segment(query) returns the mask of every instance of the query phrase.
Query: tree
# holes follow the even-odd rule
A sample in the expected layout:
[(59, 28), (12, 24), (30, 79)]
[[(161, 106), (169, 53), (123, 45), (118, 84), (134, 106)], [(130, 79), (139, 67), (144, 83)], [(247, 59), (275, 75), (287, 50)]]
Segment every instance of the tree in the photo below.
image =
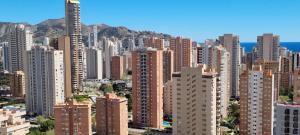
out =
[(104, 92), (104, 94), (108, 93), (112, 93), (113, 92), (113, 88), (111, 84), (103, 84), (100, 86), (100, 90)]

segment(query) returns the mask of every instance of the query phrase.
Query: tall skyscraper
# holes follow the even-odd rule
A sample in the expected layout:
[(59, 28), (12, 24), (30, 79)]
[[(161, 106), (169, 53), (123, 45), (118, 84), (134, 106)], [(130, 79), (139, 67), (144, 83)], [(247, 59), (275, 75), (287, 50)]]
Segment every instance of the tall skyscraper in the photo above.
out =
[(133, 75), (132, 79), (133, 97), (133, 124), (138, 126), (145, 127), (162, 128), (163, 120), (163, 68), (162, 61), (163, 55), (161, 50), (150, 48), (143, 48), (137, 50), (133, 52), (132, 57), (132, 65), (134, 65), (132, 68)]
[(292, 71), (296, 70), (296, 69), (300, 68), (300, 53), (293, 53), (291, 57), (292, 57), (291, 62), (292, 60)]
[(274, 76), (270, 70), (263, 70), (261, 66), (257, 65), (258, 66), (253, 67), (252, 71), (245, 71), (241, 74), (240, 89), (240, 128), (240, 134), (243, 135), (255, 134), (264, 135), (273, 135), (273, 131), (274, 101)]
[(239, 78), (240, 72), (239, 74), (240, 68), (240, 63), (241, 65), (240, 58), (240, 44), (239, 37), (231, 34), (225, 34), (224, 36), (220, 36), (219, 39), (220, 44), (223, 45), (230, 54), (231, 58), (230, 65), (231, 63), (230, 71), (231, 75), (230, 80), (230, 84), (231, 82), (230, 88), (232, 93), (231, 95), (235, 97), (239, 96)]
[(127, 99), (118, 97), (114, 94), (106, 94), (105, 97), (101, 97), (97, 98), (96, 109), (96, 117), (97, 131), (97, 135), (128, 135), (128, 118), (127, 103)]
[(104, 58), (105, 66), (104, 64), (105, 78), (106, 78), (110, 79), (111, 77), (111, 71), (112, 67), (111, 63), (113, 55), (114, 56), (119, 55), (119, 48), (118, 50), (119, 43), (120, 41), (114, 38), (111, 39), (105, 38), (103, 40), (104, 47), (103, 45), (104, 53)]
[(173, 76), (173, 98), (172, 96), (173, 102), (172, 101), (173, 107), (173, 135), (197, 135), (195, 134), (215, 135), (217, 134), (216, 123), (216, 104), (217, 76), (216, 78), (217, 73), (213, 72), (205, 72), (203, 67), (197, 67), (195, 68), (182, 68), (181, 73), (174, 73)]
[(191, 67), (192, 65), (192, 40), (190, 39), (186, 39), (179, 37), (175, 38), (171, 38), (170, 41), (170, 49), (174, 51), (174, 72), (182, 71), (181, 70), (181, 68), (184, 67)]
[(92, 126), (91, 117), (91, 104), (88, 102), (77, 102), (74, 100), (70, 100), (63, 104), (58, 104), (54, 106), (54, 110), (55, 128), (55, 135), (92, 135), (92, 129), (91, 124)]
[(87, 48), (86, 53), (87, 57), (86, 61), (87, 59), (87, 79), (102, 79), (103, 77), (103, 65), (102, 50), (101, 50), (97, 48), (93, 47), (91, 48)]
[(218, 46), (210, 47), (208, 52), (208, 67), (211, 69), (215, 69), (218, 74), (217, 77), (218, 77), (217, 86), (218, 103), (217, 105), (219, 108), (219, 110), (218, 110), (222, 118), (225, 118), (227, 115), (227, 109), (229, 104), (229, 100), (231, 95), (230, 86), (230, 56), (229, 52), (222, 46), (220, 45)]
[(71, 71), (72, 91), (77, 91), (82, 90), (83, 72), (83, 49), (82, 36), (81, 29), (80, 12), (80, 8), (79, 4), (80, 4), (79, 0), (65, 0), (65, 22), (66, 26), (65, 31), (66, 36), (70, 37), (70, 42), (71, 50), (70, 48), (71, 66)]
[(65, 99), (64, 92), (64, 64), (63, 51), (54, 50), (54, 49), (48, 46), (34, 46), (31, 50), (27, 52), (27, 61), (28, 59), (26, 77), (27, 79), (26, 104), (27, 113), (47, 116), (53, 116), (53, 106), (58, 103), (63, 103)]
[(29, 30), (25, 28), (25, 25), (19, 24), (21, 25), (16, 25), (14, 29), (10, 32), (8, 40), (9, 54), (9, 70), (10, 72), (19, 71), (24, 71), (27, 69), (25, 69), (27, 64), (26, 59), (26, 51), (30, 50), (33, 44), (32, 37), (33, 34)]
[(15, 97), (24, 98), (25, 94), (25, 87), (26, 89), (25, 80), (25, 75), (23, 71), (16, 71), (10, 75), (10, 80), (9, 78), (10, 84), (10, 88), (12, 96)]
[(278, 62), (279, 60), (279, 54), (280, 40), (279, 36), (271, 34), (263, 34), (262, 36), (258, 36), (257, 39), (258, 58), (259, 59), (263, 59), (267, 61), (274, 61)]

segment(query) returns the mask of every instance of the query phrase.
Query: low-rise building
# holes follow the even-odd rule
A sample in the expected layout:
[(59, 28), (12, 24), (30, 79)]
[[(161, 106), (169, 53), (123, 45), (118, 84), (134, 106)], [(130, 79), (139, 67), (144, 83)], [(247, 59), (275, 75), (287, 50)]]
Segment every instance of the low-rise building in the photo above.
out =
[(0, 109), (0, 135), (24, 135), (28, 133), (29, 132), (30, 124), (29, 122), (26, 122), (24, 118), (21, 117), (24, 115), (26, 115), (26, 111), (24, 111), (16, 109)]

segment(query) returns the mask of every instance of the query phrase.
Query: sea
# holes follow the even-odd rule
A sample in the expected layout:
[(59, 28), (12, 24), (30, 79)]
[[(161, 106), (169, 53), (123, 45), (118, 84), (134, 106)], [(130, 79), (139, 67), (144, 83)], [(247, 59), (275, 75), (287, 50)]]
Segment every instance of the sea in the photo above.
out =
[[(285, 47), (289, 50), (293, 52), (300, 52), (300, 42), (281, 42), (280, 45), (281, 47)], [(252, 48), (256, 46), (256, 42), (241, 42), (241, 47), (244, 47), (246, 52), (251, 52)]]

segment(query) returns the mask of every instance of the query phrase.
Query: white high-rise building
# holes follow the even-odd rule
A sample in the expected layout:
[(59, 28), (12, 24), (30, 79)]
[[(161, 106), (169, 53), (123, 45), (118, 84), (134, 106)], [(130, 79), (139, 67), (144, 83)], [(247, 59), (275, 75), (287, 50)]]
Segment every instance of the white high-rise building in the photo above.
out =
[(275, 109), (276, 109), (275, 114), (276, 121), (274, 123), (274, 135), (299, 135), (300, 133), (300, 118), (299, 120), (300, 114), (300, 108), (299, 104), (283, 104), (277, 103)]
[(115, 56), (121, 54), (119, 53), (120, 41), (116, 39), (115, 38), (111, 39), (104, 38), (103, 40), (104, 44), (104, 54), (105, 70), (105, 78), (111, 79), (109, 78), (111, 78), (111, 64), (112, 56)]
[(97, 25), (93, 26), (93, 30), (90, 34), (89, 32), (88, 41), (88, 47), (97, 47), (98, 45), (98, 35), (97, 26), (95, 26)]
[(224, 36), (220, 36), (219, 39), (220, 44), (223, 45), (230, 54), (231, 58), (230, 65), (231, 63), (230, 71), (231, 75), (230, 80), (231, 83), (230, 88), (232, 93), (231, 95), (235, 97), (239, 96), (239, 87), (240, 63), (241, 65), (240, 56), (240, 44), (239, 37), (231, 34), (225, 34)]
[(99, 49), (94, 47), (95, 48), (89, 48), (86, 50), (87, 62), (87, 79), (103, 79), (103, 63), (102, 54), (102, 50)]
[(53, 116), (53, 106), (59, 103), (63, 103), (65, 99), (64, 96), (64, 64), (63, 51), (59, 50), (55, 50), (48, 46), (34, 46), (31, 50), (27, 52), (27, 57), (28, 61), (27, 66), (27, 72), (26, 76), (27, 80), (26, 103), (26, 108), (28, 113), (46, 116)]
[(2, 61), (3, 65), (3, 70), (9, 71), (9, 66), (10, 68), (9, 63), (10, 65), (9, 58), (9, 51), (8, 42), (4, 42), (0, 43), (0, 55), (1, 53), (0, 58), (1, 60), (0, 61)]
[(217, 134), (216, 117), (216, 101), (217, 79), (217, 73), (213, 72), (205, 72), (203, 67), (197, 67), (195, 68), (182, 68), (181, 73), (173, 73), (173, 80), (172, 104), (173, 122), (173, 135), (197, 135), (201, 134), (209, 135), (213, 135)]
[(26, 58), (26, 51), (30, 50), (33, 44), (32, 38), (32, 34), (33, 35), (31, 31), (26, 29), (25, 26), (26, 25), (19, 24), (21, 25), (16, 25), (14, 29), (10, 32), (8, 40), (9, 54), (9, 70), (10, 72), (19, 71), (24, 71), (26, 70), (25, 67), (27, 65)]

